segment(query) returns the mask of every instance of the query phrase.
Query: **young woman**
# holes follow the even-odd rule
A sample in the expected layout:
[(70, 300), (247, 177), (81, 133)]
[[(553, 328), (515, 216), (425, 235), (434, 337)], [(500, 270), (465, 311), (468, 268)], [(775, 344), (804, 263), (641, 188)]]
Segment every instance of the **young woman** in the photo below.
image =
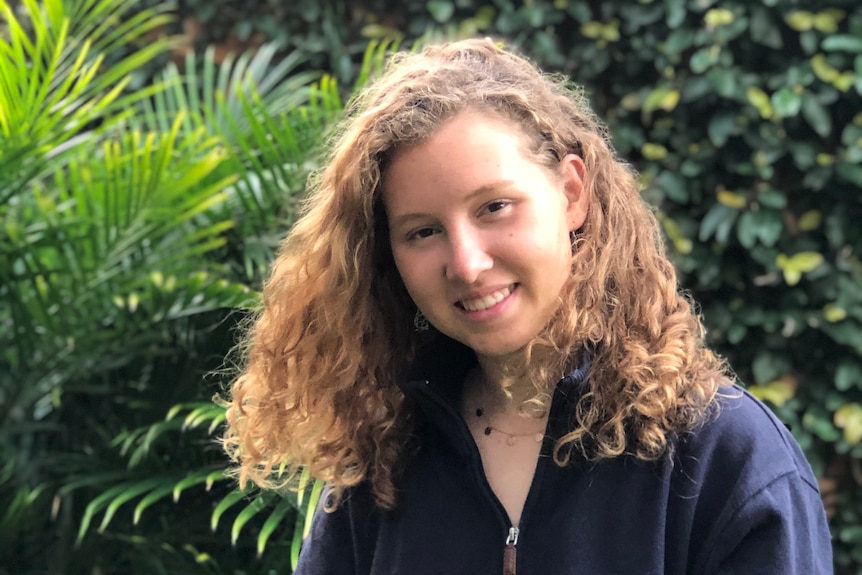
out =
[(233, 388), (226, 445), (239, 464), (240, 479), (271, 486), (288, 484), (301, 467), (329, 485), (300, 558), (299, 574), (430, 574), (831, 573), (830, 538), (815, 478), (793, 438), (765, 407), (729, 381), (724, 363), (704, 346), (702, 324), (677, 286), (674, 268), (665, 255), (655, 217), (640, 199), (634, 172), (614, 154), (606, 130), (589, 109), (583, 94), (487, 40), (470, 40), (395, 56), (384, 77), (360, 94), (312, 187), (302, 216), (287, 236), (264, 291), (264, 307), (248, 337), (248, 364)]

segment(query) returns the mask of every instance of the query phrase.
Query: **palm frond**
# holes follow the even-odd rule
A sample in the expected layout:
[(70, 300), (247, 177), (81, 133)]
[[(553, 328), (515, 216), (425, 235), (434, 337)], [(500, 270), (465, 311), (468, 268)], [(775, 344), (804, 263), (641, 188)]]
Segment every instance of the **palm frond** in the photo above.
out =
[[(220, 500), (211, 513), (210, 526), (213, 531), (218, 530), (224, 515), (231, 511), (233, 518), (229, 528), (231, 544), (236, 545), (239, 537), (248, 524), (254, 520), (258, 526), (256, 545), (258, 556), (263, 555), (274, 533), (281, 528), (291, 536), (292, 561), (295, 565), (302, 539), (306, 536), (310, 528), (312, 516), (323, 490), (323, 482), (312, 480), (306, 472), (301, 474), (298, 493), (280, 493), (235, 487)], [(203, 486), (208, 492), (215, 483), (233, 481), (224, 468), (191, 470), (183, 475), (173, 472), (132, 477), (113, 474), (106, 474), (95, 480), (71, 481), (63, 490), (67, 492), (101, 483), (106, 489), (87, 505), (78, 533), (78, 542), (82, 540), (100, 513), (104, 513), (96, 530), (103, 533), (121, 508), (137, 500), (133, 510), (133, 523), (138, 524), (146, 510), (158, 503), (178, 502), (183, 492), (191, 488)], [(192, 402), (176, 405), (170, 409), (162, 422), (120, 434), (113, 442), (129, 460), (131, 468), (156, 449), (159, 438), (205, 428), (209, 434), (224, 418), (224, 408), (208, 402)]]
[[(0, 41), (0, 319), (3, 365), (13, 369), (0, 375), (0, 423), (34, 435), (12, 417), (23, 409), (46, 423), (42, 433), (52, 437), (74, 425), (102, 440), (95, 460), (81, 454), (67, 457), (57, 469), (62, 486), (53, 492), (68, 513), (71, 496), (91, 498), (82, 515), (69, 521), (70, 538), (86, 546), (88, 534), (115, 530), (123, 538), (122, 521), (144, 527), (158, 513), (171, 513), (184, 494), (195, 494), (207, 502), (198, 509), (222, 539), (238, 545), (254, 531), (253, 546), (259, 554), (289, 541), (294, 563), (323, 487), (306, 476), (299, 495), (234, 489), (211, 436), (224, 420), (224, 409), (206, 401), (189, 401), (191, 393), (178, 394), (164, 419), (156, 408), (180, 378), (171, 362), (209, 316), (217, 318), (252, 305), (259, 296), (246, 286), (265, 273), (281, 233), (291, 223), (308, 174), (316, 168), (322, 140), (343, 114), (342, 94), (332, 77), (296, 72), (299, 55), (281, 56), (274, 45), (217, 66), (211, 52), (198, 61), (191, 55), (183, 72), (172, 67), (156, 85), (135, 93), (124, 92), (130, 72), (171, 44), (161, 40), (128, 52), (130, 42), (140, 42), (165, 21), (162, 8), (123, 21), (119, 16), (133, 0), (25, 0), (33, 16), (32, 33), (12, 22), (9, 41)], [(84, 408), (67, 414), (74, 423), (61, 421), (67, 394), (76, 392), (101, 396), (99, 416)], [(46, 498), (48, 488), (30, 487), (7, 499), (15, 509)], [(382, 66), (385, 47), (373, 46), (365, 60), (366, 79)], [(35, 465), (24, 448), (15, 454), (16, 474)], [(195, 386), (202, 368), (183, 376)], [(0, 0), (0, 11), (9, 19), (10, 7)]]
[[(68, 151), (87, 142), (87, 131), (104, 129), (122, 117), (120, 103), (124, 106), (147, 95), (146, 91), (119, 98), (132, 72), (170, 47), (170, 39), (158, 39), (144, 45), (116, 63), (106, 67), (104, 49), (113, 46), (102, 36), (79, 35), (108, 15), (115, 19), (133, 3), (104, 0), (80, 2), (82, 6), (92, 8), (81, 12), (83, 19), (73, 19), (62, 0), (47, 0), (40, 5), (33, 0), (24, 0), (32, 21), (32, 35), (21, 25), (15, 12), (7, 2), (0, 0), (0, 11), (7, 24), (7, 37), (0, 41), (0, 184), (0, 206), (22, 192), (29, 183), (43, 175), (49, 161), (55, 162)], [(166, 22), (168, 18), (162, 7), (141, 11), (142, 21), (134, 28), (111, 32), (112, 41), (128, 43)], [(106, 28), (96, 30), (107, 33)]]
[(159, 93), (151, 100), (141, 101), (141, 113), (132, 120), (139, 129), (165, 131), (173, 117), (180, 113), (186, 114), (182, 129), (191, 132), (203, 127), (210, 133), (228, 137), (231, 133), (226, 129), (228, 121), (241, 130), (246, 129), (242, 100), (252, 94), (261, 101), (266, 115), (276, 115), (304, 104), (308, 101), (309, 86), (319, 74), (312, 72), (294, 72), (304, 58), (297, 51), (277, 59), (279, 45), (270, 43), (264, 45), (253, 54), (245, 53), (238, 57), (230, 56), (220, 63), (216, 63), (214, 48), (207, 49), (200, 63), (194, 51), (188, 52), (182, 72), (173, 62), (169, 64), (162, 76), (162, 82), (168, 89)]
[(351, 93), (355, 94), (364, 87), (372, 80), (381, 74), (384, 69), (388, 56), (393, 52), (398, 50), (399, 42), (396, 40), (388, 39), (383, 41), (373, 40), (370, 42), (363, 55), (362, 63)]
[(258, 534), (257, 541), (257, 553), (258, 557), (262, 556), (266, 548), (268, 541), (277, 528), (281, 527), (286, 521), (288, 513), (296, 511), (296, 507), (290, 499), (284, 498), (276, 503), (270, 514), (262, 526)]
[[(201, 256), (225, 243), (224, 232), (233, 227), (232, 219), (213, 217), (213, 209), (228, 198), (224, 191), (233, 177), (211, 177), (225, 157), (215, 140), (197, 133), (180, 140), (178, 117), (168, 135), (125, 133), (105, 142), (95, 155), (80, 156), (56, 172), (52, 183), (33, 186), (34, 196), (20, 199), (7, 215), (17, 223), (19, 239), (8, 249), (9, 266), (0, 267), (0, 278), (9, 286), (6, 298), (14, 317), (30, 318), (15, 328), (24, 332), (12, 345), (20, 345), (22, 352), (35, 352), (35, 340), (44, 341), (46, 337), (86, 341), (93, 320), (123, 322), (138, 317), (152, 321), (248, 302), (247, 288), (208, 277), (204, 266), (198, 274), (189, 274), (189, 264), (205, 265)], [(186, 282), (160, 280), (185, 276)], [(59, 349), (56, 359), (67, 359)]]

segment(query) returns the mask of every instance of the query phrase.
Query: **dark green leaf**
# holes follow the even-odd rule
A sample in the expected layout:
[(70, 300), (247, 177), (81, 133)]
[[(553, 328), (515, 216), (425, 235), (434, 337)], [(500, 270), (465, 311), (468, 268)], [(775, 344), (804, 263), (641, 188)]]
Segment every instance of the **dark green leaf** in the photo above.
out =
[(849, 182), (857, 186), (862, 187), (862, 165), (844, 162), (840, 162), (837, 166), (837, 173), (843, 178)]
[(664, 0), (666, 15), (667, 13), (666, 21), (669, 28), (673, 29), (679, 27), (684, 22), (686, 14), (686, 0)]
[(701, 222), (698, 238), (702, 241), (706, 241), (713, 237), (720, 243), (725, 243), (729, 233), (739, 213), (738, 210), (716, 202), (709, 210)]
[(847, 543), (862, 544), (862, 526), (857, 525), (855, 526), (850, 526), (842, 528), (839, 532), (839, 539), (843, 542)]
[(735, 324), (728, 330), (727, 334), (727, 338), (728, 342), (734, 345), (737, 344), (743, 340), (747, 333), (747, 329), (745, 325), (739, 324)]
[(790, 363), (786, 357), (770, 351), (762, 351), (757, 354), (752, 364), (752, 371), (755, 381), (759, 385), (765, 385), (790, 371), (791, 367)]
[[(841, 136), (841, 143), (848, 148), (861, 147), (857, 142), (862, 142), (862, 127), (851, 123), (847, 123), (842, 131)], [(851, 153), (849, 149), (847, 153)]]
[(452, 2), (445, 0), (430, 0), (426, 5), (427, 10), (438, 23), (444, 23), (448, 22), (454, 13), (455, 8)]
[(724, 146), (731, 135), (735, 134), (737, 130), (735, 123), (735, 117), (730, 113), (721, 113), (712, 117), (708, 125), (708, 132), (710, 140), (717, 148)]
[(763, 206), (779, 210), (784, 209), (787, 205), (787, 197), (783, 192), (773, 189), (768, 189), (757, 194), (757, 202)]
[(799, 113), (802, 103), (802, 97), (792, 89), (785, 87), (773, 93), (771, 99), (772, 105), (775, 112), (782, 117), (792, 117)]
[(592, 17), (592, 12), (590, 6), (586, 3), (583, 2), (569, 1), (566, 6), (567, 11), (575, 20), (581, 24), (591, 21)]
[(694, 33), (692, 30), (684, 28), (678, 28), (669, 34), (664, 43), (664, 52), (670, 55), (677, 55), (687, 50), (692, 46), (694, 38)]
[(705, 72), (715, 64), (717, 63), (718, 59), (717, 47), (708, 47), (697, 50), (690, 59), (689, 64), (692, 71), (697, 74), (701, 74)]
[(741, 215), (737, 223), (737, 237), (740, 242), (745, 248), (750, 249), (755, 245), (758, 235), (756, 218), (754, 212), (747, 211)]
[(539, 28), (545, 24), (545, 13), (543, 9), (536, 5), (525, 4), (522, 8), (521, 14), (527, 21), (532, 28)]
[(716, 67), (709, 70), (707, 77), (709, 84), (718, 94), (725, 98), (731, 99), (739, 96), (737, 77), (737, 71), (730, 68)]
[(680, 175), (671, 171), (663, 170), (656, 179), (657, 186), (663, 191), (665, 196), (675, 202), (682, 204), (688, 201), (689, 197), (687, 188), (688, 182)]
[(242, 20), (237, 23), (236, 30), (237, 38), (242, 41), (246, 41), (250, 37), (253, 30), (253, 26), (251, 21), (246, 20)]
[(780, 30), (774, 21), (774, 12), (759, 8), (753, 7), (750, 25), (751, 37), (754, 42), (776, 50), (782, 49), (784, 45)]
[(846, 391), (854, 387), (862, 388), (862, 367), (859, 363), (848, 358), (841, 361), (836, 369), (835, 378), (835, 387), (841, 391)]
[(818, 409), (810, 409), (803, 417), (803, 425), (821, 439), (830, 442), (836, 441), (842, 436), (832, 423), (829, 415)]
[(822, 323), (819, 328), (836, 342), (843, 345), (853, 348), (856, 354), (862, 355), (862, 326), (851, 320), (848, 319), (837, 323)]
[(806, 91), (802, 97), (802, 115), (817, 134), (824, 138), (828, 136), (832, 129), (832, 120), (830, 115), (826, 108), (820, 103), (815, 95)]
[(767, 247), (771, 247), (775, 245), (780, 237), (784, 227), (780, 213), (776, 210), (762, 209), (756, 212), (756, 232), (762, 244)]
[(807, 30), (799, 34), (799, 41), (805, 53), (809, 55), (813, 55), (817, 52), (818, 46), (819, 34), (813, 30)]
[(849, 35), (828, 35), (823, 40), (821, 44), (822, 49), (826, 51), (841, 51), (855, 53), (862, 53), (862, 38)]

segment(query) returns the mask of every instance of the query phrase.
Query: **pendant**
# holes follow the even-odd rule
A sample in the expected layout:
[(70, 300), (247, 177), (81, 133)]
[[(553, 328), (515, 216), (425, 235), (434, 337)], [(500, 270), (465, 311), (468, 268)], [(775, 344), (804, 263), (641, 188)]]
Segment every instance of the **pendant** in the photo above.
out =
[(516, 442), (516, 437), (512, 435), (507, 435), (506, 442), (507, 446), (514, 446)]

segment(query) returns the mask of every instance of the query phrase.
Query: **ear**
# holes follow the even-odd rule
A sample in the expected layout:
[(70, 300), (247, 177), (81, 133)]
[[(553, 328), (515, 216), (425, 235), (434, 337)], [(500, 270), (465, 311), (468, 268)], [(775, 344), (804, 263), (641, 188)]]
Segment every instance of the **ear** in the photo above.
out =
[(563, 174), (563, 192), (567, 200), (566, 214), (570, 231), (575, 231), (581, 228), (586, 219), (589, 206), (589, 195), (584, 185), (586, 170), (584, 163), (581, 157), (575, 154), (567, 154), (560, 163)]

